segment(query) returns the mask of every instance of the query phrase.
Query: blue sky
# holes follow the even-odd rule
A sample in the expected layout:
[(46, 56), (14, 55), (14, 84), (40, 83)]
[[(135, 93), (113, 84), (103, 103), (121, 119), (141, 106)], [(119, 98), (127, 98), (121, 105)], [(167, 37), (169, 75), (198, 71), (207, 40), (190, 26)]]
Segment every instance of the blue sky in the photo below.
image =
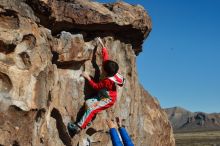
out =
[[(220, 0), (123, 0), (132, 4), (140, 4), (145, 7), (151, 17), (153, 25), (153, 29), (143, 46), (143, 51), (137, 58), (137, 64), (139, 79), (144, 88), (149, 91), (151, 95), (157, 98), (163, 108), (179, 106), (194, 112), (201, 111), (210, 113), (213, 112), (220, 112), (220, 32)], [(97, 0), (100, 2), (115, 2), (115, 0)]]

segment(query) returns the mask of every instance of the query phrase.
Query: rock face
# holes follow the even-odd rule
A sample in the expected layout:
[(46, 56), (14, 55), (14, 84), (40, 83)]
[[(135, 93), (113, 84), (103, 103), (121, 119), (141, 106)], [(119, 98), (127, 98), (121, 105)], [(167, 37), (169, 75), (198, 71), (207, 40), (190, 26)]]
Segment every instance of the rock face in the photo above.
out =
[(174, 132), (187, 132), (200, 131), (219, 130), (220, 130), (220, 114), (216, 113), (209, 114), (201, 112), (191, 112), (179, 107), (173, 107), (175, 108), (171, 108), (165, 109), (165, 110), (171, 123), (174, 130)]
[[(117, 116), (119, 116), (126, 121), (124, 123), (136, 146), (142, 146), (146, 145), (153, 146), (170, 146), (175, 145), (172, 130), (165, 113), (160, 107), (159, 103), (150, 94), (146, 92), (138, 82), (138, 78), (136, 70), (136, 55), (142, 51), (141, 46), (143, 41), (148, 35), (151, 29), (151, 22), (149, 16), (141, 6), (133, 6), (122, 2), (111, 4), (104, 4), (83, 0), (0, 0), (0, 145), (43, 146), (79, 145), (110, 146), (111, 142), (105, 120)], [(79, 75), (84, 71), (88, 72), (98, 81), (102, 73), (101, 65), (102, 61), (101, 56), (101, 47), (95, 39), (99, 36), (102, 38), (107, 48), (111, 59), (117, 61), (120, 67), (120, 73), (126, 77), (126, 84), (122, 87), (118, 87), (118, 96), (116, 104), (111, 108), (98, 114), (94, 120), (91, 126), (72, 137), (68, 133), (66, 126), (69, 121), (75, 121), (82, 115), (84, 98), (95, 93), (85, 80)]]

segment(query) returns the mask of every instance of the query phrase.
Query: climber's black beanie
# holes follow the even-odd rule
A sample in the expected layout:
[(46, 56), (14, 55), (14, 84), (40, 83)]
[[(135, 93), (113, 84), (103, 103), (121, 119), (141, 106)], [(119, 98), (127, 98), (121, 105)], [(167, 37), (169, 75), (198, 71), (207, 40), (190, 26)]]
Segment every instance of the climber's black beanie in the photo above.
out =
[(115, 62), (111, 60), (107, 60), (105, 61), (104, 62), (103, 67), (105, 72), (106, 72), (108, 77), (112, 77), (113, 76), (118, 72), (119, 68), (118, 64)]

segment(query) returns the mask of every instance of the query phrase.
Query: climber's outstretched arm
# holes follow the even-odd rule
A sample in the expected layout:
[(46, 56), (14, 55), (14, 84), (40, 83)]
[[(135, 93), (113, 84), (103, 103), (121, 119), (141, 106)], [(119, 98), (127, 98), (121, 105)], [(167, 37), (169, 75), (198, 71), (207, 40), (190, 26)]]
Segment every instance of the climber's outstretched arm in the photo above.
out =
[(111, 87), (112, 85), (112, 81), (108, 79), (106, 79), (102, 80), (97, 83), (91, 79), (89, 75), (85, 72), (84, 72), (80, 75), (82, 76), (89, 81), (89, 84), (96, 90), (100, 90), (106, 87)]
[(104, 44), (99, 36), (98, 38), (97, 38), (100, 43), (102, 46), (102, 50), (103, 62), (107, 60), (109, 60), (109, 58), (108, 54), (107, 49), (104, 45)]

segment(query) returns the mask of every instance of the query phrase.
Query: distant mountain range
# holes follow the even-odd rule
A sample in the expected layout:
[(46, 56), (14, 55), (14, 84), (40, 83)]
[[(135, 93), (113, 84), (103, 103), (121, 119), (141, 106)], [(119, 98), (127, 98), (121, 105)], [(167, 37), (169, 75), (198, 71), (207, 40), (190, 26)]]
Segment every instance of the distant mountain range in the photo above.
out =
[(186, 132), (201, 131), (220, 130), (220, 113), (212, 113), (210, 114), (202, 112), (191, 112), (183, 108), (179, 107), (172, 107), (174, 108), (170, 108), (164, 109), (166, 112), (173, 128), (174, 132)]

